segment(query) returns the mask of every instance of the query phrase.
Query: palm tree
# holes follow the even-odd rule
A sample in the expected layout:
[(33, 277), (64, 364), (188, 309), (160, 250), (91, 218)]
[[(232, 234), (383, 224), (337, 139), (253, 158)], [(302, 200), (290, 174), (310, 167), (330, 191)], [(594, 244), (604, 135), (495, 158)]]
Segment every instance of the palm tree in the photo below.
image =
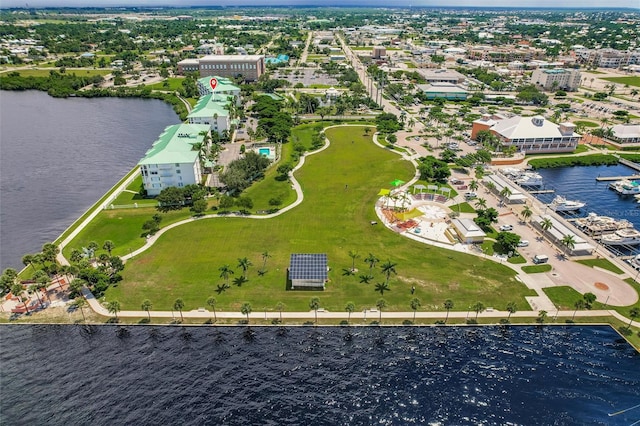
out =
[(632, 89), (630, 92), (632, 98), (634, 98), (638, 95), (639, 91), (636, 89)]
[(217, 269), (220, 271), (220, 277), (224, 279), (227, 284), (228, 282), (229, 276), (234, 274), (234, 272), (227, 263), (221, 267)]
[(382, 283), (376, 283), (375, 287), (375, 291), (380, 292), (381, 296), (382, 295), (384, 294), (384, 291), (391, 291), (389, 285), (385, 282)]
[(369, 264), (370, 268), (372, 270), (379, 261), (379, 259), (374, 255), (370, 253), (369, 254), (364, 260), (365, 262)]
[(517, 311), (517, 306), (515, 302), (509, 302), (506, 307), (506, 309), (509, 313), (507, 320), (508, 321), (510, 320), (510, 316)]
[(183, 316), (182, 309), (183, 309), (185, 305), (183, 300), (181, 298), (177, 298), (179, 299), (176, 299), (173, 306), (174, 310), (178, 310), (180, 313), (181, 317), (181, 321), (183, 321)]
[(475, 204), (478, 209), (482, 209), (483, 210), (487, 208), (487, 203), (486, 199), (482, 198), (478, 198), (477, 200), (476, 198)]
[(549, 218), (544, 218), (541, 223), (541, 227), (544, 231), (548, 231), (553, 227), (553, 223), (551, 219)]
[(86, 322), (86, 318), (83, 310), (88, 304), (84, 297), (78, 297), (74, 300), (73, 305), (80, 309), (83, 318), (83, 322)]
[(148, 319), (150, 322), (151, 318), (150, 315), (150, 311), (152, 307), (152, 302), (148, 299), (144, 299), (141, 305), (142, 310), (146, 311), (148, 315)]
[(32, 284), (28, 287), (27, 292), (30, 294), (35, 294), (37, 298), (40, 305), (42, 305), (42, 301), (38, 292), (39, 288), (38, 284)]
[(506, 186), (500, 191), (500, 196), (503, 196), (503, 201), (507, 202), (506, 201), (512, 194), (512, 192), (510, 188)]
[(452, 300), (448, 299), (444, 301), (443, 306), (446, 310), (447, 312), (445, 320), (445, 325), (448, 319), (449, 311), (454, 307), (454, 303)]
[(413, 322), (415, 323), (416, 312), (421, 305), (420, 299), (413, 297), (410, 301), (410, 306), (414, 313), (413, 316)]
[(214, 322), (218, 321), (217, 320), (217, 315), (215, 307), (216, 305), (216, 301), (215, 297), (211, 296), (206, 300), (207, 305), (208, 305), (212, 308), (214, 316)]
[(242, 258), (239, 258), (238, 261), (238, 267), (240, 267), (243, 271), (243, 276), (247, 277), (246, 276), (246, 274), (249, 267), (252, 266), (252, 262), (246, 257)]
[(475, 319), (477, 320), (479, 313), (483, 312), (485, 309), (485, 307), (483, 303), (481, 302), (476, 302), (473, 306), (472, 304), (472, 308), (476, 313), (476, 317)]
[(349, 251), (349, 257), (351, 257), (352, 261), (352, 266), (351, 270), (354, 271), (355, 271), (355, 260), (361, 256), (356, 252), (354, 251)]
[(627, 327), (629, 329), (634, 319), (640, 316), (640, 308), (636, 307), (635, 307), (630, 310), (629, 315), (631, 319)]
[(266, 251), (262, 253), (263, 265), (262, 269), (264, 270), (265, 269), (268, 258), (273, 257), (268, 253), (270, 252)]
[(548, 312), (544, 310), (540, 310), (538, 316), (536, 319), (536, 322), (542, 324), (543, 324), (547, 317)]
[(369, 284), (372, 279), (374, 278), (372, 275), (368, 274), (361, 274), (359, 277), (360, 281), (359, 281), (360, 283)]
[(25, 299), (23, 293), (24, 289), (22, 285), (23, 284), (15, 283), (11, 286), (11, 293), (15, 296), (19, 298), (21, 303), (23, 303), (26, 311), (26, 313), (30, 313)]
[(120, 303), (115, 300), (107, 303), (107, 311), (115, 316), (115, 320), (118, 321), (118, 317), (117, 314), (121, 309)]
[(282, 312), (285, 306), (282, 302), (278, 302), (276, 305), (276, 310), (278, 310), (279, 311), (280, 323), (282, 323)]
[(381, 324), (381, 317), (382, 311), (387, 305), (387, 303), (385, 299), (381, 298), (376, 302), (376, 307), (378, 308), (379, 312), (379, 321)]
[(389, 260), (388, 261), (381, 265), (382, 272), (385, 274), (386, 278), (386, 283), (388, 284), (390, 276), (392, 273), (397, 275), (395, 268), (397, 265), (397, 263), (394, 263)]
[(366, 127), (365, 126), (364, 131), (365, 136), (368, 136), (370, 134), (371, 130), (371, 128), (370, 127)]
[(315, 297), (310, 300), (309, 305), (310, 309), (314, 310), (315, 316), (315, 322), (317, 325), (317, 310), (318, 310), (320, 306), (320, 302), (319, 298)]
[(562, 244), (566, 247), (569, 254), (572, 252), (575, 247), (576, 242), (575, 237), (574, 235), (568, 234), (562, 238)]
[(529, 219), (533, 214), (533, 212), (529, 206), (527, 205), (525, 205), (521, 212), (521, 215), (525, 221)]
[(36, 270), (34, 264), (34, 256), (30, 254), (25, 254), (22, 258), (22, 262), (25, 266), (29, 266), (30, 265), (33, 269), (35, 273)]
[(348, 313), (348, 322), (350, 321), (350, 317), (351, 313), (355, 310), (355, 304), (352, 302), (347, 302), (346, 306), (345, 304), (345, 309)]
[(245, 315), (246, 315), (247, 321), (247, 325), (249, 322), (249, 315), (252, 311), (252, 308), (250, 303), (248, 302), (246, 302), (242, 304), (241, 309), (241, 313)]
[(492, 182), (487, 182), (485, 186), (486, 187), (488, 192), (494, 191), (495, 189), (495, 184)]
[(234, 277), (233, 284), (235, 285), (239, 287), (240, 287), (247, 282), (248, 282), (248, 279), (243, 275), (235, 278)]
[(113, 248), (115, 248), (115, 244), (110, 240), (106, 240), (104, 243), (102, 248), (108, 252), (109, 256), (111, 256), (111, 251), (112, 253)]
[(575, 309), (573, 314), (572, 317), (572, 322), (574, 319), (576, 314), (579, 309), (581, 310), (585, 308), (585, 304), (584, 300), (580, 299), (581, 300), (577, 300), (574, 304)]
[(474, 180), (471, 181), (469, 185), (470, 190), (475, 191), (477, 190), (479, 186), (478, 181), (474, 179)]

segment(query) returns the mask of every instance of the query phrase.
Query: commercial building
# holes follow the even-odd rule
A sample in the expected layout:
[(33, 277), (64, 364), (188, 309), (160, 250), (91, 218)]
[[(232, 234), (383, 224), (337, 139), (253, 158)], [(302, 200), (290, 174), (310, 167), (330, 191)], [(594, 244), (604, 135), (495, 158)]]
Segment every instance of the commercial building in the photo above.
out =
[(386, 48), (383, 46), (374, 46), (372, 50), (372, 59), (381, 59), (386, 58), (387, 52), (386, 53)]
[(575, 69), (567, 69), (558, 68), (554, 69), (535, 69), (532, 74), (531, 79), (531, 83), (545, 90), (550, 91), (560, 90), (573, 91), (577, 90), (579, 88), (581, 80), (581, 74), (579, 70)]
[(474, 243), (482, 243), (486, 235), (482, 230), (472, 219), (468, 218), (455, 218), (450, 221), (457, 236), (461, 242), (469, 244)]
[(581, 139), (581, 135), (575, 133), (575, 125), (568, 122), (558, 124), (545, 120), (543, 116), (526, 117), (516, 116), (509, 118), (486, 115), (473, 122), (471, 138), (476, 141), (478, 133), (483, 130), (487, 130), (498, 137), (503, 147), (515, 146), (519, 152), (528, 153), (540, 153), (573, 152)]
[(199, 144), (203, 144), (209, 132), (209, 126), (190, 124), (177, 124), (167, 127), (154, 143), (139, 163), (144, 188), (151, 197), (157, 195), (164, 189), (170, 187), (181, 187), (191, 184), (199, 184), (202, 180), (202, 169), (199, 156)]
[(636, 124), (619, 124), (615, 125), (611, 128), (612, 134), (608, 138), (620, 144), (640, 144), (640, 125)]
[(418, 69), (417, 72), (423, 77), (424, 77), (427, 83), (442, 83), (461, 84), (466, 80), (466, 76), (462, 74), (457, 71), (448, 69)]
[(462, 87), (455, 84), (442, 82), (437, 82), (427, 85), (417, 85), (425, 94), (428, 100), (432, 100), (438, 98), (442, 98), (448, 100), (466, 100), (469, 94), (467, 90)]
[(241, 76), (248, 81), (256, 81), (265, 71), (265, 65), (264, 56), (260, 55), (208, 55), (198, 59), (188, 59), (178, 62), (178, 73), (183, 74), (187, 72), (199, 72), (201, 77), (212, 76), (228, 77), (229, 78)]
[(575, 54), (579, 62), (597, 67), (610, 68), (621, 68), (631, 65), (640, 64), (640, 49), (622, 51), (610, 48), (598, 49), (588, 49), (581, 46), (576, 46), (575, 50)]

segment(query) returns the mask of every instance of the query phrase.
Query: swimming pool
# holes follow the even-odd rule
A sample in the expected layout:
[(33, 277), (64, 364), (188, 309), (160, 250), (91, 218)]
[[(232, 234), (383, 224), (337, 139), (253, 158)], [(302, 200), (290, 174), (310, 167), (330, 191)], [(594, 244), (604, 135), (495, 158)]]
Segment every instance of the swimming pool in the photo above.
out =
[(256, 149), (258, 154), (267, 158), (272, 161), (274, 161), (276, 156), (276, 154), (275, 147), (261, 147)]

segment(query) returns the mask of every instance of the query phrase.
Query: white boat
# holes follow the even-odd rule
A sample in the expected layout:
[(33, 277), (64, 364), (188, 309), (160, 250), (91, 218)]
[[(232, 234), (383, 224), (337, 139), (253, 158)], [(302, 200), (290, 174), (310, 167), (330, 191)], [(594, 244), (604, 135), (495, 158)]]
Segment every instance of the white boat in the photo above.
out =
[(634, 269), (639, 270), (640, 270), (640, 254), (630, 259), (627, 259), (627, 263), (629, 263)]
[(609, 184), (609, 188), (614, 190), (620, 195), (635, 195), (640, 194), (640, 184), (635, 181), (631, 181), (627, 179), (616, 181)]
[(521, 186), (539, 187), (543, 185), (543, 178), (540, 174), (533, 172), (525, 172), (515, 179), (516, 183)]
[(574, 219), (576, 226), (583, 231), (593, 235), (601, 234), (607, 232), (611, 233), (619, 229), (632, 228), (633, 224), (625, 219), (617, 220), (611, 217), (605, 216), (600, 216), (593, 212), (590, 212), (587, 217)]
[(601, 243), (607, 245), (621, 246), (624, 245), (635, 245), (640, 244), (640, 232), (632, 228), (628, 228), (626, 229), (621, 229), (612, 234), (606, 234), (601, 237)]
[(586, 204), (582, 202), (575, 200), (568, 200), (561, 196), (556, 196), (552, 202), (549, 205), (554, 211), (559, 212), (567, 212), (576, 211), (584, 207)]

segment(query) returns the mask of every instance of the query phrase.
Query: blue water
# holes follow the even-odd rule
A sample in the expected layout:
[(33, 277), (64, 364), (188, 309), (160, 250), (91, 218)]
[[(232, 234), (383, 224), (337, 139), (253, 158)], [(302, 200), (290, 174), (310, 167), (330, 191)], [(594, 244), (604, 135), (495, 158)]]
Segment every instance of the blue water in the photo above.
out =
[(259, 151), (259, 153), (260, 155), (269, 156), (271, 152), (272, 151), (268, 148), (260, 148)]
[(396, 425), (419, 424), (468, 425), (628, 425), (640, 419), (640, 408), (610, 418), (609, 414), (640, 404), (640, 355), (608, 327), (449, 327), (255, 328), (112, 326), (4, 326), (0, 326), (0, 379), (2, 394), (0, 401), (0, 424), (97, 425), (131, 424), (150, 425), (254, 425)]
[(562, 195), (569, 199), (582, 201), (588, 203), (576, 216), (585, 216), (589, 212), (593, 212), (618, 219), (626, 219), (633, 223), (636, 229), (640, 230), (640, 210), (633, 196), (621, 197), (615, 191), (608, 189), (609, 181), (598, 182), (594, 179), (599, 176), (629, 176), (638, 173), (632, 169), (622, 165), (610, 166), (568, 167), (536, 170), (544, 179), (545, 189), (554, 189), (556, 194), (541, 194), (537, 196), (540, 200), (549, 203), (556, 195)]

